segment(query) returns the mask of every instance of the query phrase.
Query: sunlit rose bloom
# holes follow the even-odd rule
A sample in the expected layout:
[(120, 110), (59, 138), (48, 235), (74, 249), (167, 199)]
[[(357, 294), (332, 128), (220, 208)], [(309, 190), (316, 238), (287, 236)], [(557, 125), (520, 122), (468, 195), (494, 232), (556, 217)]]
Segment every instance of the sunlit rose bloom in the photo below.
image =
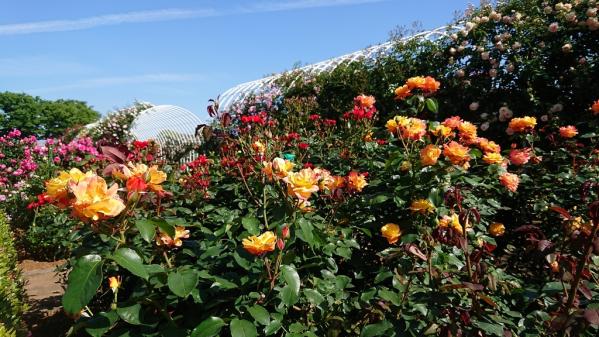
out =
[(305, 168), (297, 172), (289, 172), (287, 176), (283, 179), (287, 184), (287, 188), (289, 195), (295, 196), (296, 198), (305, 200), (309, 199), (312, 193), (319, 191), (319, 187), (318, 182), (319, 178), (317, 174), (310, 168)]
[(410, 206), (410, 210), (415, 213), (425, 214), (428, 213), (432, 213), (435, 211), (435, 207), (429, 200), (425, 199), (419, 199), (413, 201)]
[(133, 176), (128, 179), (126, 183), (126, 187), (128, 192), (130, 193), (135, 192), (144, 192), (147, 188), (148, 186), (144, 178), (139, 176)]
[(426, 79), (425, 78), (421, 76), (416, 76), (418, 77), (413, 77), (408, 79), (406, 82), (406, 84), (410, 90), (417, 89), (415, 88), (421, 89), (424, 85), (426, 81)]
[(332, 181), (327, 187), (328, 190), (333, 191), (340, 189), (344, 187), (345, 187), (345, 178), (342, 176), (332, 176), (333, 180)]
[(368, 185), (365, 175), (359, 173), (355, 171), (353, 171), (348, 174), (347, 179), (347, 184), (348, 188), (355, 191), (360, 192)]
[(268, 231), (258, 236), (251, 236), (242, 240), (243, 248), (251, 254), (258, 256), (268, 252), (274, 251), (277, 239), (276, 235), (272, 231)]
[(109, 285), (109, 288), (114, 292), (116, 292), (117, 289), (120, 288), (121, 283), (121, 279), (122, 278), (113, 276), (114, 277), (109, 277), (108, 281)]
[(330, 186), (334, 183), (334, 178), (330, 173), (328, 170), (320, 168), (315, 168), (314, 171), (315, 173), (318, 177), (319, 183), (319, 187), (321, 191), (328, 190)]
[(510, 159), (509, 157), (511, 164), (519, 166), (528, 163), (531, 158), (531, 148), (526, 148), (522, 149), (512, 149), (510, 152)]
[(265, 152), (266, 148), (264, 144), (263, 143), (259, 141), (254, 141), (256, 142), (252, 143), (252, 149), (256, 152), (260, 154), (266, 153)]
[(453, 228), (457, 233), (462, 234), (463, 234), (463, 227), (460, 223), (459, 220), (459, 216), (454, 213), (450, 216), (446, 216), (448, 215), (443, 216), (439, 221), (438, 226), (443, 228), (447, 227), (449, 228)]
[(497, 144), (496, 143), (485, 138), (479, 138), (478, 141), (478, 145), (483, 152), (494, 152), (498, 153), (501, 151), (501, 147)]
[(499, 180), (502, 185), (512, 192), (516, 192), (520, 181), (518, 175), (506, 172), (500, 175)]
[(536, 125), (537, 124), (536, 119), (535, 117), (530, 117), (526, 116), (528, 117), (517, 118), (513, 118), (509, 123), (509, 129), (516, 133), (529, 131), (533, 129)]
[(165, 172), (159, 170), (157, 165), (153, 165), (155, 166), (150, 167), (147, 173), (148, 178), (147, 176), (148, 185), (150, 189), (156, 192), (162, 191), (163, 189), (161, 185), (164, 181), (166, 181), (167, 176)]
[(448, 144), (445, 144), (444, 147), (443, 154), (449, 159), (452, 164), (457, 165), (462, 165), (466, 163), (470, 160), (469, 148), (462, 145), (454, 141), (453, 141)]
[(571, 125), (570, 126), (560, 127), (559, 130), (560, 136), (563, 138), (571, 138), (575, 137), (578, 133), (578, 131), (576, 127)]
[(458, 126), (459, 134), (460, 137), (464, 140), (468, 141), (472, 141), (476, 139), (477, 137), (477, 127), (473, 124), (469, 122), (464, 121)]
[(592, 109), (594, 115), (599, 115), (599, 100), (598, 100), (594, 102), (591, 108), (591, 111)]
[(372, 108), (376, 101), (374, 97), (375, 96), (368, 96), (363, 94), (358, 96), (357, 96), (355, 100), (360, 103), (361, 106), (365, 108)]
[(426, 124), (423, 120), (416, 118), (409, 118), (406, 126), (400, 126), (400, 129), (402, 137), (413, 140), (420, 140), (426, 133)]
[(453, 130), (451, 128), (441, 124), (434, 127), (431, 127), (430, 132), (434, 135), (438, 137), (442, 137), (445, 138), (449, 137), (453, 134)]
[(406, 84), (395, 89), (395, 98), (401, 100), (402, 100), (410, 96), (411, 96), (411, 90)]
[(175, 226), (175, 234), (173, 239), (167, 233), (161, 232), (156, 238), (156, 244), (159, 246), (165, 246), (171, 248), (177, 247), (181, 247), (183, 243), (182, 239), (186, 239), (189, 238), (190, 231), (185, 229), (185, 227), (179, 226)]
[(425, 92), (429, 93), (433, 93), (437, 91), (440, 87), (441, 83), (433, 78), (434, 77), (427, 76), (424, 81), (424, 82), (420, 88)]
[(501, 223), (499, 223), (495, 222), (497, 223), (492, 223), (489, 227), (489, 232), (492, 236), (496, 236), (495, 237), (504, 235), (505, 231), (505, 226)]
[(112, 170), (112, 176), (123, 181), (128, 179), (133, 176), (138, 176), (145, 175), (148, 170), (148, 166), (142, 163), (134, 164), (129, 161), (128, 165), (120, 165), (116, 168)]
[(104, 179), (95, 175), (87, 177), (78, 182), (73, 181), (69, 182), (69, 187), (75, 196), (75, 200), (72, 206), (75, 214), (80, 217), (86, 219), (91, 219), (95, 221), (105, 217), (114, 217), (121, 213), (126, 207), (117, 195), (118, 187), (115, 183), (109, 189)]
[(420, 155), (421, 163), (424, 166), (431, 166), (436, 164), (441, 153), (441, 149), (433, 144), (429, 144), (420, 151)]
[(483, 157), (483, 161), (488, 164), (500, 164), (503, 162), (503, 158), (500, 153), (492, 152), (486, 152)]
[(291, 161), (285, 159), (279, 158), (275, 158), (272, 162), (272, 169), (276, 177), (280, 178), (281, 179), (285, 178), (289, 173), (293, 169), (294, 165)]
[(386, 122), (386, 127), (389, 132), (394, 134), (396, 133), (398, 129), (398, 125), (396, 120), (395, 119), (391, 119)]
[(393, 244), (397, 242), (401, 236), (402, 233), (400, 228), (397, 224), (391, 223), (389, 223), (381, 227), (381, 232), (382, 236), (386, 238), (389, 244)]
[(78, 169), (74, 168), (69, 171), (64, 171), (60, 172), (59, 176), (55, 178), (50, 179), (45, 183), (46, 187), (46, 195), (49, 201), (54, 202), (65, 202), (68, 195), (68, 185), (70, 181), (77, 182), (86, 177), (93, 176), (93, 172), (90, 171), (85, 174)]
[(462, 122), (462, 119), (458, 116), (455, 116), (448, 118), (443, 121), (442, 124), (443, 125), (449, 128), (454, 129), (458, 129), (458, 128)]

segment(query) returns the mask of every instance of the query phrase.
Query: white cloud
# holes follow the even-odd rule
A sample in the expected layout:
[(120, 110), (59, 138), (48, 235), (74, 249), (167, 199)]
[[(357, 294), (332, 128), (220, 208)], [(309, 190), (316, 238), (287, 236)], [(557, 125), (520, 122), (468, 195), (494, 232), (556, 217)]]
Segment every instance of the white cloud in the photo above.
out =
[(204, 76), (197, 74), (161, 73), (158, 73), (156, 74), (147, 74), (128, 76), (102, 77), (86, 79), (69, 84), (27, 90), (27, 92), (38, 94), (56, 92), (78, 89), (84, 89), (108, 87), (137, 84), (184, 82), (203, 80)]
[(88, 17), (77, 19), (43, 21), (0, 25), (0, 35), (16, 35), (83, 30), (99, 27), (131, 23), (138, 23), (181, 20), (189, 19), (242, 14), (281, 11), (327, 7), (347, 6), (387, 1), (388, 0), (295, 0), (293, 1), (278, 1), (258, 2), (251, 5), (223, 11), (209, 8), (201, 9), (167, 9), (132, 12)]

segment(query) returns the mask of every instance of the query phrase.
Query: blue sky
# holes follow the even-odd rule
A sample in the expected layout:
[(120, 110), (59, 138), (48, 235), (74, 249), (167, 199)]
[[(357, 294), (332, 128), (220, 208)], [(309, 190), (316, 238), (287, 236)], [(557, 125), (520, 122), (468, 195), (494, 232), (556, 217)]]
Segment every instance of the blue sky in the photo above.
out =
[(65, 98), (84, 100), (102, 113), (130, 103), (136, 99), (161, 104), (172, 104), (184, 107), (204, 118), (207, 100), (237, 84), (289, 69), (296, 63), (308, 64), (347, 53), (387, 40), (389, 31), (399, 25), (409, 26), (417, 20), (426, 30), (450, 23), (456, 10), (464, 10), (469, 2), (464, 0), (281, 0), (222, 1), (212, 0), (51, 0), (0, 0), (0, 46), (0, 91), (24, 92), (50, 99)]

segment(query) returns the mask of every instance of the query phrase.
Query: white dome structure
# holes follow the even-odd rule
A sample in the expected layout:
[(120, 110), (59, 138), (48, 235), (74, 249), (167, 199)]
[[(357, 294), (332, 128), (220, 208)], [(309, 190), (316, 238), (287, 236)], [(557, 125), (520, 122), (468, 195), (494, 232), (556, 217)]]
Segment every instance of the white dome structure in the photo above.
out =
[[(372, 59), (378, 55), (388, 53), (396, 43), (404, 43), (416, 39), (424, 39), (433, 40), (440, 37), (448, 35), (448, 31), (455, 28), (451, 26), (444, 26), (429, 31), (423, 32), (410, 36), (404, 38), (399, 41), (390, 41), (348, 54), (326, 60), (299, 68), (299, 70), (315, 74), (335, 69), (339, 65), (345, 62), (351, 62), (363, 59)], [(274, 83), (282, 74), (277, 74), (260, 79), (244, 83), (229, 89), (219, 96), (219, 110), (224, 112), (229, 110), (230, 107), (235, 103), (242, 100), (249, 95), (260, 92), (263, 89)]]
[(172, 105), (158, 105), (143, 111), (139, 115), (132, 124), (131, 131), (134, 137), (139, 140), (145, 140), (152, 139), (156, 141), (160, 144), (165, 142), (164, 135), (167, 134), (179, 138), (180, 141), (185, 142), (189, 141), (196, 142), (200, 141), (195, 136), (195, 130), (198, 125), (202, 124), (202, 120), (190, 111), (180, 107)]

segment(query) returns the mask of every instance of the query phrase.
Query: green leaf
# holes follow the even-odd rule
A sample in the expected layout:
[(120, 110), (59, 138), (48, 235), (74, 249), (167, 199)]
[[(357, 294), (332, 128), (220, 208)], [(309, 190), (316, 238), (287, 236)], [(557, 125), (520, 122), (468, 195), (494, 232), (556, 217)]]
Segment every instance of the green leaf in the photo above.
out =
[(304, 289), (303, 291), (305, 296), (307, 297), (310, 302), (316, 306), (317, 306), (325, 300), (325, 299), (317, 290), (311, 289)]
[(199, 280), (199, 276), (195, 271), (191, 270), (183, 270), (169, 273), (167, 283), (170, 290), (176, 295), (183, 298), (187, 297), (196, 286)]
[(140, 256), (133, 250), (129, 248), (119, 248), (111, 257), (117, 264), (131, 272), (133, 274), (144, 279), (148, 279), (149, 275), (144, 265)]
[(234, 337), (257, 337), (257, 332), (256, 327), (250, 322), (246, 320), (233, 319), (230, 324), (231, 336)]
[(144, 240), (149, 243), (153, 241), (156, 233), (156, 227), (155, 223), (151, 220), (147, 219), (142, 219), (135, 222), (135, 226), (139, 231), (142, 238)]
[(282, 327), (282, 323), (281, 322), (277, 320), (273, 320), (269, 325), (264, 328), (264, 332), (266, 336), (267, 336), (271, 335), (275, 333)]
[(394, 304), (400, 306), (401, 302), (399, 295), (395, 292), (388, 290), (379, 290), (379, 296), (383, 299), (388, 301)]
[(141, 324), (140, 317), (141, 305), (139, 304), (134, 304), (136, 305), (125, 307), (120, 307), (116, 310), (119, 317), (124, 321), (130, 324), (135, 325), (139, 325)]
[(200, 323), (191, 333), (191, 337), (210, 337), (217, 336), (222, 328), (222, 327), (226, 325), (222, 319), (218, 317), (209, 317)]
[(385, 334), (388, 330), (392, 328), (392, 324), (385, 320), (375, 324), (366, 325), (361, 332), (360, 337), (368, 337), (381, 336)]
[(256, 218), (247, 216), (242, 218), (241, 223), (242, 221), (242, 226), (247, 230), (250, 235), (256, 235), (260, 234), (260, 221)]
[(297, 234), (300, 239), (312, 246), (314, 245), (314, 237), (313, 230), (314, 228), (312, 224), (308, 221), (304, 219), (300, 219), (298, 222), (300, 229), (300, 230)]
[(85, 323), (85, 331), (93, 337), (100, 337), (104, 336), (107, 331), (116, 323), (119, 317), (115, 311), (108, 312), (102, 312), (96, 315)]
[(473, 322), (473, 324), (483, 330), (488, 334), (491, 334), (502, 337), (504, 334), (504, 330), (503, 325), (498, 324), (494, 324), (482, 322)]
[(283, 265), (281, 268), (283, 277), (284, 277), (286, 283), (291, 287), (297, 297), (298, 293), (299, 294), (300, 287), (301, 281), (300, 283), (300, 278), (296, 270), (293, 266), (287, 265)]
[(282, 288), (280, 292), (280, 295), (282, 302), (288, 306), (292, 306), (293, 305), (297, 302), (298, 298), (298, 296), (296, 292), (288, 285)]
[(389, 198), (389, 196), (382, 194), (380, 194), (370, 200), (370, 204), (373, 205), (380, 204), (388, 200)]
[(438, 112), (438, 104), (436, 100), (432, 98), (427, 98), (425, 102), (426, 102), (427, 109), (431, 112), (436, 113)]
[(78, 259), (75, 263), (73, 268), (68, 277), (68, 285), (62, 300), (63, 307), (66, 312), (73, 315), (78, 314), (89, 302), (93, 298), (101, 284), (102, 280), (102, 267), (103, 261), (99, 255), (87, 255)]
[(268, 311), (263, 307), (259, 305), (255, 305), (253, 306), (248, 308), (248, 310), (250, 314), (254, 319), (254, 320), (263, 325), (269, 325), (270, 323), (270, 315)]

